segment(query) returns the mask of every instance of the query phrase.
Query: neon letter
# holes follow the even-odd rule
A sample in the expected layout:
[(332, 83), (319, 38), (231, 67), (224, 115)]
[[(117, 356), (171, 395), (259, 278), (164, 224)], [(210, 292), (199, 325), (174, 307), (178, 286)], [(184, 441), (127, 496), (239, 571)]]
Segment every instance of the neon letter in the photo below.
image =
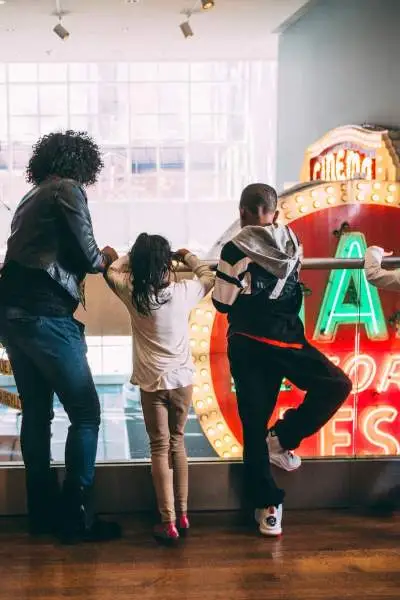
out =
[[(336, 428), (337, 424), (342, 423), (352, 423), (354, 418), (354, 410), (350, 407), (343, 407), (338, 410), (336, 415), (328, 422), (326, 426), (321, 429), (320, 436), (321, 447), (320, 445), (321, 456), (335, 456), (337, 453), (336, 449), (343, 448), (351, 448), (352, 436), (348, 431), (338, 431)], [(349, 454), (349, 452), (345, 452), (341, 454)]]
[[(314, 333), (313, 340), (332, 342), (335, 338), (339, 324), (364, 324), (369, 339), (380, 340), (387, 339), (388, 335), (386, 323), (377, 289), (369, 285), (363, 270), (349, 269), (333, 270), (330, 275)], [(367, 246), (364, 234), (357, 232), (352, 232), (341, 236), (336, 253), (336, 258), (363, 258)], [(346, 299), (350, 292), (353, 291), (354, 298)]]
[(379, 429), (379, 425), (383, 422), (392, 423), (398, 418), (398, 411), (393, 407), (385, 406), (367, 408), (362, 414), (361, 419), (361, 428), (368, 442), (382, 450), (381, 454), (388, 455), (400, 455), (400, 444), (394, 435), (392, 435)]
[(400, 388), (400, 373), (399, 369), (400, 363), (400, 355), (392, 355), (387, 361), (384, 368), (381, 381), (378, 387), (378, 392), (383, 392), (387, 391), (390, 385), (397, 385), (398, 388)]
[[(370, 387), (375, 377), (377, 370), (376, 362), (368, 354), (362, 354), (360, 355), (355, 355), (347, 360), (343, 368), (344, 372), (349, 376), (353, 383), (352, 393), (361, 393)], [(360, 376), (360, 367), (363, 367), (362, 379)]]

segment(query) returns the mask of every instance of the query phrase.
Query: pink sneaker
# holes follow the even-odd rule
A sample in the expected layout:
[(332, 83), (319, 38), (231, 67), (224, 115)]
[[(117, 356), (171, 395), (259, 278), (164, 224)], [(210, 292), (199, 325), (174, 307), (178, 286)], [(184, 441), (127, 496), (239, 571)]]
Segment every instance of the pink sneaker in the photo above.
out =
[(174, 523), (164, 523), (155, 526), (153, 532), (155, 537), (157, 541), (164, 543), (176, 543), (179, 539), (179, 533)]
[(177, 528), (181, 536), (184, 537), (188, 535), (190, 527), (190, 523), (188, 518), (187, 515), (183, 515), (179, 517), (177, 524)]

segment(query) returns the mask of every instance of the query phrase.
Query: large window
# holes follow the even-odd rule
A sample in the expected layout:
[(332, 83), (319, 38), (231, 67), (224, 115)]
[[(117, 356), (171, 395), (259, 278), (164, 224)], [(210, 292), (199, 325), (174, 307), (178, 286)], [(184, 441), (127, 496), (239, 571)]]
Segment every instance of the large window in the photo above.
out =
[[(0, 248), (4, 246), (13, 209), (27, 188), (24, 178), (24, 170), (34, 142), (39, 136), (54, 130), (68, 128), (89, 131), (103, 147), (105, 167), (97, 186), (89, 191), (96, 234), (100, 243), (109, 243), (122, 249), (128, 246), (143, 229), (165, 234), (173, 244), (191, 246), (196, 251), (205, 253), (235, 217), (237, 200), (242, 187), (249, 182), (258, 179), (274, 182), (275, 166), (276, 86), (276, 65), (272, 62), (243, 62), (169, 63), (141, 62), (137, 63), (12, 64), (0, 65), (0, 201), (11, 207), (11, 211), (0, 207)], [(205, 213), (214, 212), (218, 218), (204, 220)], [(110, 230), (110, 209), (113, 205), (113, 224)]]

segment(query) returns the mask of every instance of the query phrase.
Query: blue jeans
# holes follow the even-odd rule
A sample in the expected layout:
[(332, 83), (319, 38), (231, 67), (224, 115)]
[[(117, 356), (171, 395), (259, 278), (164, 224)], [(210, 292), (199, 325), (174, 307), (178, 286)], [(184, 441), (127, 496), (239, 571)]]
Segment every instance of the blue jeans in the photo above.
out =
[(26, 469), (28, 489), (46, 480), (50, 467), (50, 453), (51, 423), (53, 416), (53, 396), (55, 392), (63, 405), (71, 423), (67, 438), (65, 451), (66, 481), (73, 486), (85, 487), (93, 485), (100, 418), (100, 404), (86, 356), (87, 348), (84, 336), (84, 326), (72, 317), (50, 317), (34, 316), (19, 308), (0, 308), (0, 338), (7, 349), (22, 406), (21, 448)]

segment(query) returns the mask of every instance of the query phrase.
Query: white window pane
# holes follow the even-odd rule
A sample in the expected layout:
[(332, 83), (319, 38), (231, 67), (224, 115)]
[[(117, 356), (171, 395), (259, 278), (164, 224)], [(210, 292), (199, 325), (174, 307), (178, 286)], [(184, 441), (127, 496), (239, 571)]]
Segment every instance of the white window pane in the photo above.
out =
[(188, 63), (182, 62), (176, 62), (172, 63), (168, 62), (160, 62), (158, 69), (158, 79), (161, 81), (187, 81), (189, 78), (189, 67)]
[[(2, 173), (7, 170), (8, 170), (8, 160), (9, 162), (8, 155), (8, 146), (5, 144), (0, 143), (0, 173)], [(1, 247), (1, 242), (2, 240), (0, 238), (0, 245)]]
[(98, 65), (98, 80), (106, 82), (113, 82), (118, 81), (125, 82), (129, 81), (129, 63), (103, 63)]
[(88, 132), (91, 135), (95, 137), (98, 135), (98, 122), (97, 117), (88, 115), (86, 116), (70, 116), (70, 126), (72, 130)]
[(70, 113), (73, 115), (96, 114), (98, 109), (97, 94), (96, 86), (81, 84), (70, 84)]
[(158, 175), (157, 166), (157, 151), (155, 147), (137, 147), (131, 149), (132, 189), (133, 197), (139, 200), (149, 199), (154, 200), (157, 196)]
[(12, 150), (12, 166), (13, 170), (18, 171), (24, 171), (27, 166), (32, 153), (32, 145), (14, 144)]
[(142, 115), (131, 118), (131, 140), (145, 140), (143, 139), (151, 140), (158, 139), (158, 119), (156, 115)]
[(36, 85), (11, 85), (9, 89), (10, 99), (10, 111), (11, 115), (33, 115), (38, 113), (38, 90)]
[(103, 367), (102, 350), (102, 346), (89, 346), (88, 348), (87, 357), (90, 368), (93, 375), (99, 375), (103, 374)]
[(185, 84), (175, 83), (164, 83), (159, 85), (159, 113), (174, 113), (183, 114), (187, 113), (189, 106), (189, 86)]
[(6, 68), (5, 64), (0, 63), (0, 82), (4, 82), (6, 77)]
[(39, 93), (40, 111), (41, 115), (65, 115), (67, 112), (67, 85), (39, 85)]
[(49, 117), (40, 117), (40, 135), (45, 135), (52, 132), (57, 131), (65, 131), (68, 127), (68, 118), (65, 114), (65, 116)]
[(18, 142), (35, 142), (38, 137), (39, 133), (39, 125), (37, 117), (10, 117), (10, 131), (11, 139)]
[(192, 141), (212, 141), (214, 137), (213, 132), (213, 120), (211, 116), (205, 115), (196, 115), (192, 116), (191, 123), (191, 128), (190, 133)]
[(33, 63), (11, 63), (8, 68), (9, 78), (10, 82), (36, 82), (38, 77), (38, 71), (37, 64)]
[(198, 83), (193, 83), (191, 86), (191, 112), (199, 114), (216, 113), (226, 112), (227, 110), (229, 87), (225, 85), (218, 84)]
[(117, 114), (115, 115), (100, 115), (98, 118), (98, 129), (99, 141), (104, 144), (124, 144), (129, 142), (129, 119), (128, 115), (123, 115)]
[(136, 63), (130, 63), (130, 81), (144, 81), (156, 81), (158, 73), (157, 63), (147, 62), (140, 62)]
[(98, 72), (97, 65), (90, 63), (70, 63), (69, 66), (69, 77), (70, 81), (77, 82), (86, 82), (91, 81), (93, 82), (98, 80)]
[(161, 140), (166, 141), (181, 140), (186, 138), (186, 124), (184, 120), (181, 115), (159, 115), (159, 135)]
[(185, 170), (185, 151), (183, 147), (173, 147), (169, 148), (160, 148), (160, 165), (159, 188), (159, 196), (164, 198), (185, 199), (185, 194), (186, 177)]
[(129, 374), (132, 369), (132, 352), (131, 347), (111, 346), (103, 346), (103, 372), (107, 374)]
[(7, 134), (8, 130), (7, 123), (7, 99), (6, 88), (4, 85), (0, 85), (0, 142), (7, 139)]
[(130, 105), (132, 113), (141, 114), (154, 114), (158, 112), (158, 104), (157, 87), (155, 84), (141, 83), (135, 83), (130, 85)]
[(53, 82), (59, 82), (66, 81), (67, 77), (67, 64), (59, 63), (44, 63), (39, 65), (39, 81), (52, 83)]

